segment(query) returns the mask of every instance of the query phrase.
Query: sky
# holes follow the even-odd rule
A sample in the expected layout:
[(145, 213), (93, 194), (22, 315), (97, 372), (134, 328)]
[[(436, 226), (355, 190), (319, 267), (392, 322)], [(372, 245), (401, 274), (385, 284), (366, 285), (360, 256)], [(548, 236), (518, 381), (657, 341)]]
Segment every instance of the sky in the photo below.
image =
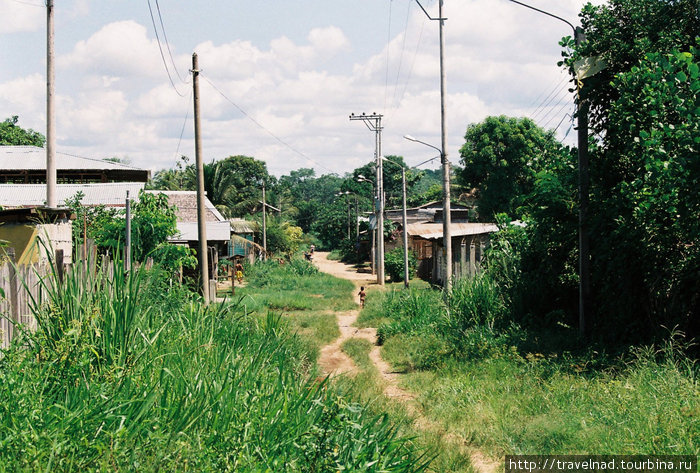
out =
[[(233, 155), (247, 155), (265, 161), (270, 173), (279, 176), (300, 168), (314, 168), (317, 175), (348, 172), (374, 159), (375, 136), (361, 121), (350, 121), (350, 114), (382, 114), (382, 155), (402, 155), (408, 165), (415, 165), (438, 154), (431, 148), (402, 138), (407, 134), (440, 148), (439, 22), (429, 20), (414, 0), (271, 0), (245, 1), (157, 0), (119, 0), (55, 0), (56, 98), (57, 151), (95, 159), (117, 157), (152, 171), (174, 167), (182, 154), (195, 161), (191, 67), (193, 52), (198, 54), (203, 160), (209, 162)], [(556, 64), (561, 58), (560, 38), (573, 34), (569, 25), (506, 0), (444, 0), (444, 17), (448, 159), (457, 165), (467, 126), (492, 115), (529, 117), (570, 145), (576, 141), (571, 117), (575, 108), (568, 75)], [(43, 0), (0, 0), (0, 121), (17, 114), (20, 126), (46, 133), (46, 11)], [(584, 0), (526, 0), (531, 5), (559, 16), (576, 25)], [(430, 15), (437, 18), (438, 0), (420, 0)]]

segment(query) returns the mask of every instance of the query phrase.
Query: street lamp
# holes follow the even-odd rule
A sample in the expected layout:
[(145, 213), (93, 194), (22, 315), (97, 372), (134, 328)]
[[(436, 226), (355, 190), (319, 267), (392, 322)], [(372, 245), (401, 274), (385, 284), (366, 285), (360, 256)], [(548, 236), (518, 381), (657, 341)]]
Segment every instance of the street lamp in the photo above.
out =
[(444, 24), (446, 19), (443, 15), (443, 0), (438, 0), (439, 9), (437, 18), (431, 17), (422, 5), (419, 0), (415, 0), (430, 21), (439, 21), (439, 36), (440, 50), (439, 54), (440, 72), (441, 134), (441, 149), (438, 149), (441, 156), (443, 179), (443, 232), (446, 262), (446, 268), (444, 286), (448, 293), (451, 289), (452, 283), (452, 248), (450, 222), (451, 222), (450, 201), (450, 164), (447, 158), (447, 139), (446, 116), (446, 99), (445, 101), (446, 90), (444, 46)]
[[(444, 287), (449, 291), (452, 284), (452, 252), (451, 229), (450, 189), (449, 162), (444, 151), (438, 147), (417, 139), (410, 135), (404, 135), (405, 139), (422, 144), (434, 149), (439, 152), (443, 168), (443, 245), (445, 249), (445, 258), (446, 262), (445, 267)], [(443, 146), (445, 145), (443, 140)]]
[[(586, 336), (592, 325), (590, 306), (590, 238), (588, 230), (589, 180), (588, 129), (588, 101), (582, 97), (580, 80), (576, 79), (577, 96), (579, 100), (577, 117), (578, 123), (578, 159), (579, 181), (579, 332), (582, 337)], [(571, 23), (563, 18), (531, 6), (516, 0), (508, 0), (514, 3), (562, 21), (572, 28), (577, 47), (586, 39), (582, 27), (576, 27)]]

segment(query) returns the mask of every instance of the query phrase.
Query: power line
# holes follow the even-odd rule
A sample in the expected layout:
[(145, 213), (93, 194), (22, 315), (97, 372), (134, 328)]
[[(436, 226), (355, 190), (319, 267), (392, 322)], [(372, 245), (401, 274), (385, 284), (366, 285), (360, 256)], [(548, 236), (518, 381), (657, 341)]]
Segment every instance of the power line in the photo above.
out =
[(400, 76), (403, 60), (403, 56), (405, 51), (406, 45), (406, 39), (408, 35), (408, 27), (411, 9), (412, 2), (408, 1), (407, 4), (408, 6), (406, 15), (406, 19), (404, 28), (404, 32), (401, 51), (399, 58), (399, 62), (396, 75), (396, 82), (394, 88), (394, 93), (392, 97), (392, 111), (396, 104), (396, 97), (398, 89)]
[(163, 50), (158, 32), (155, 21), (151, 5), (150, 0), (147, 0), (148, 5), (151, 18), (160, 53), (165, 70), (171, 83), (172, 87), (179, 96), (184, 98), (185, 96), (179, 92), (174, 82), (170, 72), (164, 55)]
[(392, 8), (393, 0), (389, 0), (389, 6), (388, 29), (387, 37), (386, 54), (386, 69), (385, 80), (384, 103), (384, 110), (386, 113), (387, 103), (388, 88), (389, 76), (390, 49), (391, 37)]
[[(175, 154), (175, 158), (177, 159), (177, 155), (179, 154), (179, 151), (182, 139), (186, 125), (188, 120), (190, 108), (188, 103), (188, 106), (186, 110), (186, 115), (184, 120), (183, 123), (180, 134), (177, 147)], [(190, 94), (188, 100), (191, 99), (193, 91), (191, 89)]]
[(181, 82), (187, 84), (188, 82), (183, 79), (179, 72), (174, 60), (167, 36), (160, 9), (158, 0), (155, 0), (158, 15), (165, 42), (173, 68)]
[(31, 6), (42, 8), (46, 7), (46, 5), (44, 3), (43, 5), (27, 2), (20, 0), (12, 0), (13, 2), (21, 4)]
[(318, 166), (331, 172), (334, 173), (333, 170), (315, 160), (312, 159), (279, 137), (251, 116), (238, 105), (229, 98), (206, 77), (200, 74), (200, 76), (204, 78), (222, 97), (232, 105), (247, 118), (281, 144), (293, 152), (307, 160), (312, 162)]

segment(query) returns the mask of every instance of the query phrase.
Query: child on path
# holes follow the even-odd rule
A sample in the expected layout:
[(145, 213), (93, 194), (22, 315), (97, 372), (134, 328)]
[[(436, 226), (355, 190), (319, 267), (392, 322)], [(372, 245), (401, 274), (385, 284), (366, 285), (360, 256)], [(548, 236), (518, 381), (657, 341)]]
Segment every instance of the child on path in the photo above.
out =
[(360, 290), (358, 294), (360, 298), (360, 304), (361, 308), (364, 308), (365, 306), (365, 300), (366, 294), (364, 290), (364, 286), (361, 286)]
[(240, 262), (241, 261), (238, 261), (235, 266), (236, 277), (239, 283), (241, 283), (243, 279), (243, 267)]

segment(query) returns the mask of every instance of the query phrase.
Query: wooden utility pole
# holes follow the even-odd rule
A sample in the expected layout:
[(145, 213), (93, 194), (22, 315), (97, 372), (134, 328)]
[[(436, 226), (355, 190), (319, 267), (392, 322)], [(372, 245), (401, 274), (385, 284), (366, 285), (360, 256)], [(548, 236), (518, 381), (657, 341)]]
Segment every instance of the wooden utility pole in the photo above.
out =
[(193, 87), (194, 113), (194, 125), (195, 147), (197, 182), (197, 212), (199, 245), (198, 250), (198, 256), (200, 269), (201, 289), (205, 306), (210, 302), (209, 288), (209, 277), (208, 250), (206, 230), (206, 213), (203, 162), (201, 142), (200, 121), (199, 72), (197, 54), (193, 52), (192, 61)]
[(47, 8), (47, 57), (46, 61), (47, 71), (47, 94), (46, 115), (46, 168), (47, 184), (46, 205), (50, 208), (57, 208), (57, 203), (56, 191), (57, 185), (57, 177), (55, 157), (55, 112), (54, 108), (55, 96), (55, 74), (54, 59), (55, 55), (54, 42), (54, 27), (53, 0), (47, 0), (46, 4)]

